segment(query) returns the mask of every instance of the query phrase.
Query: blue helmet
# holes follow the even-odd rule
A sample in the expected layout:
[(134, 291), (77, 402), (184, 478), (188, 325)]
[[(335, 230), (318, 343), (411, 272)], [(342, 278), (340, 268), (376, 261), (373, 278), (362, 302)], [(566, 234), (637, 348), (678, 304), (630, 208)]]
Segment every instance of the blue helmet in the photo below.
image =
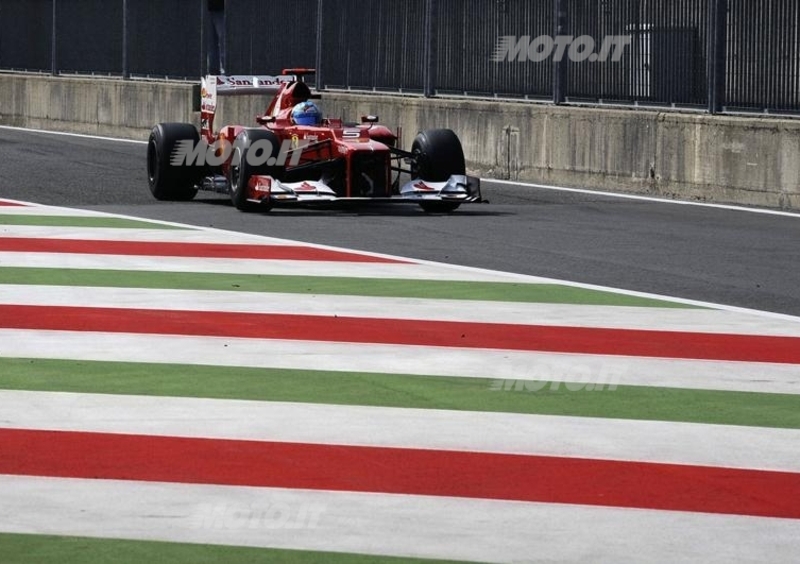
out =
[(308, 100), (295, 105), (291, 113), (291, 116), (294, 122), (299, 125), (317, 125), (321, 122), (322, 116), (318, 107), (311, 101)]

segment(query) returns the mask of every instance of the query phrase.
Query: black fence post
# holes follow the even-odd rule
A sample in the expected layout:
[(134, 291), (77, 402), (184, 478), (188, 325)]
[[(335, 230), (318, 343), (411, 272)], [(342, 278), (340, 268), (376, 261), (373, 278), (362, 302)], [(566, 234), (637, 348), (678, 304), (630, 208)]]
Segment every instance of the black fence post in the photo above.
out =
[(52, 0), (52, 20), (51, 43), (51, 73), (54, 77), (58, 74), (57, 65), (57, 0)]
[(709, 0), (710, 4), (709, 56), (708, 81), (708, 111), (712, 114), (717, 114), (723, 112), (727, 82), (727, 24), (728, 0)]
[[(560, 61), (553, 61), (553, 102), (556, 104), (563, 104), (566, 100), (567, 76), (567, 59), (564, 55)], [(553, 40), (556, 40), (559, 35), (566, 35), (569, 23), (568, 15), (567, 0), (554, 0), (554, 26), (553, 24), (554, 35)]]
[(435, 28), (436, 0), (425, 0), (425, 34), (424, 38), (425, 50), (424, 90), (425, 97), (431, 97), (435, 96), (436, 88), (436, 79), (435, 75), (436, 71), (435, 43), (434, 32)]
[(124, 80), (130, 78), (129, 67), (128, 50), (129, 46), (128, 9), (128, 0), (122, 0), (122, 76)]
[(315, 67), (316, 71), (315, 80), (315, 86), (317, 91), (323, 90), (324, 86), (323, 75), (322, 77), (323, 69), (322, 59), (323, 57), (323, 29), (324, 0), (317, 0), (316, 44), (315, 61)]
[[(206, 32), (207, 25), (206, 18), (207, 16), (205, 6), (207, 0), (200, 0), (198, 1), (200, 13), (200, 30), (199, 37), (200, 43), (198, 51), (200, 55), (200, 76), (202, 77), (208, 74), (209, 69), (207, 69), (207, 43)], [(225, 10), (230, 10), (230, 6), (226, 6)]]

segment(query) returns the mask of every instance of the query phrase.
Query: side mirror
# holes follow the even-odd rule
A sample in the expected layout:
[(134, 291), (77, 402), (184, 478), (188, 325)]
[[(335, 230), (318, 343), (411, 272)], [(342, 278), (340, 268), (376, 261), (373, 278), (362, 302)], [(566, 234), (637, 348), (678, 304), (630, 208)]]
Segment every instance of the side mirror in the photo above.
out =
[(368, 123), (373, 124), (377, 123), (379, 119), (378, 116), (372, 115), (364, 115), (366, 116), (361, 116), (361, 122), (364, 123)]
[(275, 122), (276, 118), (273, 116), (260, 115), (256, 116), (256, 122), (262, 125), (269, 123)]

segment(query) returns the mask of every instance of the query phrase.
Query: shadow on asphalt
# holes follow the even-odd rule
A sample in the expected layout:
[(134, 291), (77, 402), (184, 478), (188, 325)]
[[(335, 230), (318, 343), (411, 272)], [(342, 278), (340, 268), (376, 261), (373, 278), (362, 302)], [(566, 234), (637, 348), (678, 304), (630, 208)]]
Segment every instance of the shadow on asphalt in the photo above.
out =
[[(265, 215), (274, 213), (286, 216), (328, 215), (332, 216), (353, 215), (378, 216), (411, 216), (415, 217), (426, 216), (485, 216), (490, 217), (515, 215), (511, 212), (492, 209), (489, 202), (477, 204), (465, 204), (455, 211), (447, 213), (426, 213), (415, 204), (403, 203), (381, 203), (363, 204), (343, 203), (322, 207), (296, 207), (274, 208), (268, 211), (252, 213)], [(205, 198), (196, 198), (191, 202), (203, 204), (230, 208), (234, 207), (228, 198)]]

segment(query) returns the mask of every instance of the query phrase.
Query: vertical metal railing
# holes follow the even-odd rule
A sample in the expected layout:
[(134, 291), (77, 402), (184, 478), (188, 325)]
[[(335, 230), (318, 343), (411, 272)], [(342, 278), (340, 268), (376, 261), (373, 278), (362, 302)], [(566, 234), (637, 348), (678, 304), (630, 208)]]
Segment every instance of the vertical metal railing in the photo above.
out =
[[(568, 75), (567, 60), (563, 57), (559, 60), (553, 60), (553, 102), (556, 104), (563, 104), (566, 100)], [(554, 0), (553, 38), (557, 38), (561, 36), (569, 35), (569, 21), (568, 4), (567, 0)]]
[(58, 74), (57, 63), (57, 38), (58, 40), (57, 32), (57, 0), (52, 0), (52, 11), (51, 18), (52, 16), (51, 24), (52, 28), (51, 37), (51, 74), (55, 76)]
[(322, 57), (324, 46), (323, 40), (324, 34), (323, 19), (320, 15), (324, 13), (324, 4), (325, 0), (317, 0), (317, 16), (315, 52), (315, 70), (316, 68), (315, 85), (316, 89), (320, 91), (324, 89), (324, 68), (322, 64)]
[(757, 3), (740, 0), (728, 0), (728, 19), (725, 36), (727, 77), (725, 96), (725, 108), (752, 111), (800, 112), (800, 45), (797, 32), (800, 28), (800, 9), (797, 0), (767, 0)]
[[(728, 111), (800, 113), (800, 3), (796, 0), (525, 0), (270, 0), (237, 0), (228, 4), (228, 72), (244, 74), (273, 73), (287, 66), (315, 66), (317, 87), (414, 93), (429, 96), (447, 95), (534, 99), (556, 103), (623, 103), (704, 109), (712, 114)], [(31, 71), (56, 75), (68, 73), (111, 75), (125, 79), (141, 77), (195, 79), (206, 70), (205, 49), (206, 0), (25, 0), (0, 0), (0, 69)], [(545, 35), (589, 36), (599, 46), (607, 36), (626, 36), (631, 41), (622, 59), (615, 63), (561, 60), (491, 60), (501, 38), (513, 38), (514, 44)]]
[(712, 114), (716, 114), (722, 111), (725, 101), (725, 89), (727, 69), (727, 59), (726, 54), (727, 13), (728, 9), (727, 0), (710, 0), (710, 13), (708, 34), (710, 43), (708, 62), (708, 111)]
[(130, 78), (129, 62), (128, 58), (129, 44), (128, 11), (128, 0), (122, 0), (122, 10), (123, 14), (122, 19), (122, 78)]
[(436, 19), (437, 4), (436, 0), (425, 0), (424, 27), (425, 27), (424, 38), (424, 96), (431, 97), (435, 95), (436, 87), (436, 44), (434, 40), (434, 36), (436, 28), (435, 17)]

